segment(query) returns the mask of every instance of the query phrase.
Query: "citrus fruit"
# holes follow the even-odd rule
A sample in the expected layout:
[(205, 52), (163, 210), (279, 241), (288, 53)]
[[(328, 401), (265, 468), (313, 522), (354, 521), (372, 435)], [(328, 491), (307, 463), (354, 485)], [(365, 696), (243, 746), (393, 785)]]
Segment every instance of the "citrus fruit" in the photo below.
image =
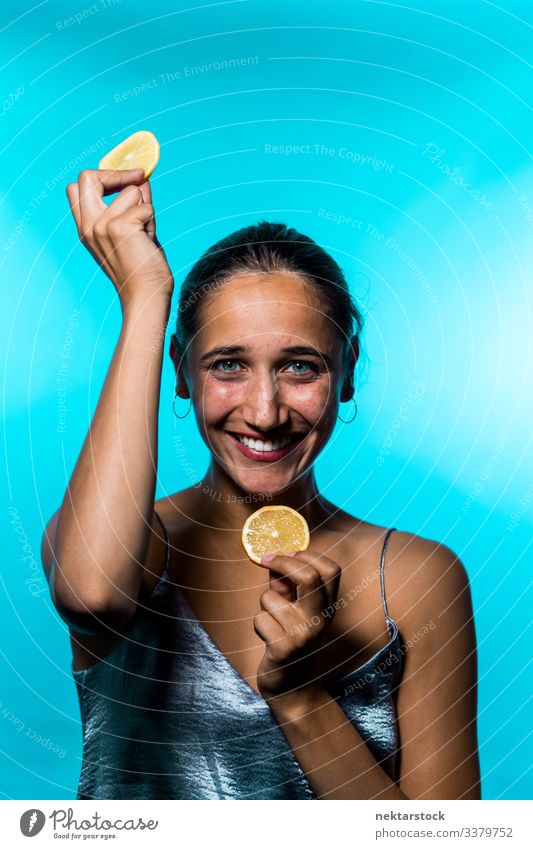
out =
[(144, 168), (144, 180), (148, 179), (154, 170), (159, 160), (160, 152), (160, 146), (154, 134), (149, 131), (144, 130), (133, 133), (106, 154), (99, 162), (99, 169), (123, 170), (139, 168)]
[(241, 540), (248, 557), (254, 562), (260, 565), (262, 556), (267, 553), (283, 554), (307, 549), (310, 541), (309, 527), (304, 517), (297, 511), (287, 506), (279, 505), (271, 505), (262, 507), (250, 515), (243, 524)]

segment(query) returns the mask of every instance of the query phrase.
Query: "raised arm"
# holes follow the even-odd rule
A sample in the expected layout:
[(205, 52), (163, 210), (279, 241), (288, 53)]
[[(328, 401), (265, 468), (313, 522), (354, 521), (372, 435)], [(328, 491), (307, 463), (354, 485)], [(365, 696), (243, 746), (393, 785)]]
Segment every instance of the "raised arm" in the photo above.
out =
[[(143, 567), (151, 536), (157, 465), (157, 430), (164, 333), (169, 315), (174, 279), (157, 238), (149, 184), (135, 185), (143, 177), (140, 171), (82, 171), (77, 182), (68, 185), (67, 194), (80, 239), (111, 280), (119, 295), (123, 319), (121, 331), (95, 412), (59, 510), (50, 524), (54, 535), (43, 540), (43, 565), (49, 568), (49, 580), (53, 600), (61, 616), (75, 630), (93, 633), (122, 624), (134, 613), (143, 576)], [(120, 192), (108, 207), (104, 202), (103, 195)]]

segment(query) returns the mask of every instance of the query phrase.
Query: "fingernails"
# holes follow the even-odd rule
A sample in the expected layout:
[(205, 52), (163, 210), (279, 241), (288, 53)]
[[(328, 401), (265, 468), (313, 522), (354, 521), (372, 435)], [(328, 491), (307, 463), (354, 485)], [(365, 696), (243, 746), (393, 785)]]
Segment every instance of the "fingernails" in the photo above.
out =
[(276, 555), (273, 553), (267, 553), (269, 554), (264, 554), (261, 559), (263, 564), (264, 563), (268, 563), (272, 561)]

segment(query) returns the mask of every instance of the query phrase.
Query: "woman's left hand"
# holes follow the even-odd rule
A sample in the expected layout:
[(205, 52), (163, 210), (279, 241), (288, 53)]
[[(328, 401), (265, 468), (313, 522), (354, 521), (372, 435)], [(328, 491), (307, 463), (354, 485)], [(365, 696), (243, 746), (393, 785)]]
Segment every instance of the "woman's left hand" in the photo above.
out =
[(337, 563), (315, 551), (307, 549), (287, 555), (275, 555), (268, 563), (263, 556), (262, 566), (269, 569), (270, 588), (261, 595), (260, 602), (262, 610), (253, 619), (255, 632), (266, 642), (265, 654), (258, 668), (257, 679), (258, 689), (265, 699), (297, 699), (302, 689), (312, 689), (320, 686), (316, 668), (316, 655), (319, 639), (330, 625), (333, 617), (330, 612), (337, 598), (341, 573), (341, 568)]

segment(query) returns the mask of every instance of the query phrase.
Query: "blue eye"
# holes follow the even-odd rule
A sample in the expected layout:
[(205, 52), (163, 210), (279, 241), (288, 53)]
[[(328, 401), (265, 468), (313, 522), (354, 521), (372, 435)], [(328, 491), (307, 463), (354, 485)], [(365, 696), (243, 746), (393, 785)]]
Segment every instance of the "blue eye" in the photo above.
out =
[[(238, 363), (238, 361), (229, 359), (227, 360), (220, 360), (213, 363), (211, 368), (215, 371), (215, 367), (221, 364), (234, 363)], [(227, 371), (223, 369), (222, 371), (225, 373), (236, 373), (232, 371)]]
[[(316, 373), (317, 371), (316, 367), (312, 364), (308, 362), (304, 361), (295, 361), (290, 365), (296, 365), (294, 364), (306, 366)], [(307, 372), (303, 372), (299, 371), (301, 372), (294, 372), (297, 374), (307, 374)]]
[[(226, 359), (224, 360), (218, 360), (213, 362), (210, 367), (210, 370), (217, 371), (222, 371), (223, 374), (236, 374), (239, 372), (235, 369), (218, 368), (227, 364), (238, 365), (239, 361), (235, 359)], [(317, 374), (319, 370), (316, 364), (305, 361), (293, 361), (290, 366), (298, 365), (306, 367), (305, 371), (299, 371), (291, 372), (297, 376), (299, 375), (306, 376), (309, 374), (310, 369), (312, 373)]]

